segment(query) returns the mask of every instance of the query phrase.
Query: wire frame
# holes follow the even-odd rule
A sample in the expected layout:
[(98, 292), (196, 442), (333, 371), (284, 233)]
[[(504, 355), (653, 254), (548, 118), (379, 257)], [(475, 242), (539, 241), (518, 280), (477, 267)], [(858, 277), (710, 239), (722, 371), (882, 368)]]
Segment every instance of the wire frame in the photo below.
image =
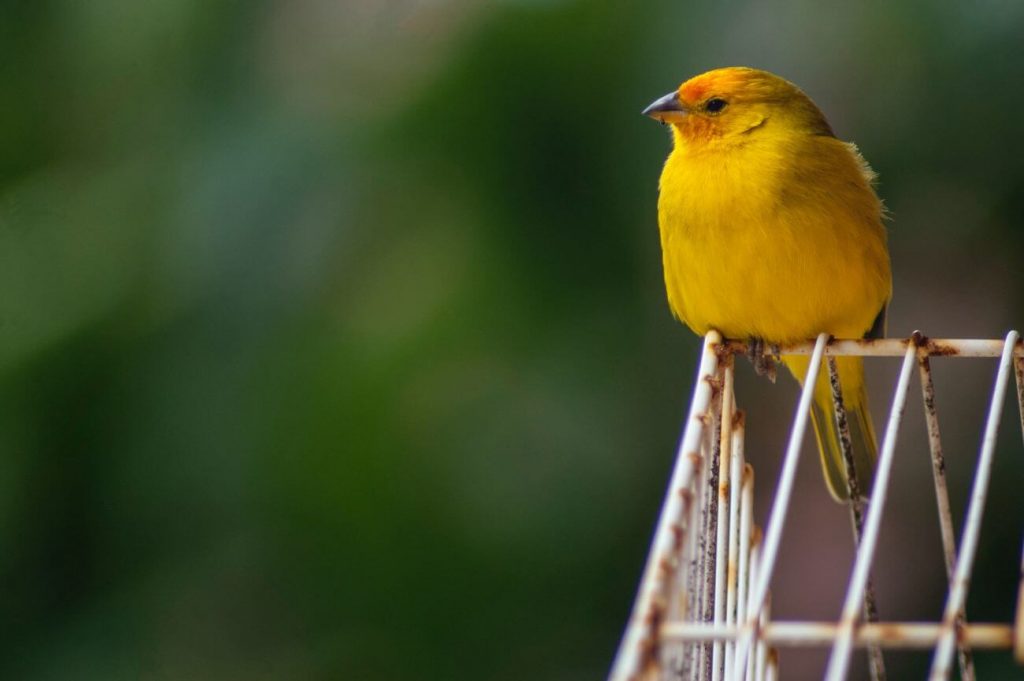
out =
[[(965, 681), (974, 679), (973, 649), (1013, 649), (1018, 662), (1024, 665), (1024, 554), (1015, 623), (967, 623), (964, 608), (977, 549), (999, 426), (1011, 374), (1015, 373), (1022, 428), (1024, 424), (1024, 346), (1015, 330), (1001, 340), (930, 340), (917, 333), (909, 339), (831, 340), (823, 334), (814, 342), (780, 348), (780, 353), (812, 355), (794, 417), (768, 521), (763, 532), (753, 521), (754, 471), (744, 457), (744, 417), (736, 406), (733, 377), (734, 356), (747, 350), (746, 342), (725, 340), (714, 330), (705, 337), (699, 370), (676, 461), (634, 605), (608, 681), (650, 681), (661, 679), (696, 681), (765, 681), (779, 678), (779, 647), (831, 647), (825, 681), (847, 679), (854, 647), (868, 647), (872, 681), (885, 680), (882, 648), (933, 649), (930, 681), (950, 679), (954, 663)], [(770, 610), (770, 588), (790, 506), (815, 383), (820, 371), (830, 371), (837, 424), (851, 482), (850, 510), (857, 549), (842, 610), (836, 622), (774, 622)], [(898, 436), (915, 372), (920, 383), (931, 456), (936, 502), (949, 586), (940, 622), (877, 622), (870, 573), (889, 489)], [(1000, 358), (960, 540), (956, 543), (945, 478), (945, 468), (929, 358), (933, 356)], [(870, 503), (866, 507), (856, 490), (846, 420), (834, 360), (836, 356), (903, 357), (882, 443)]]

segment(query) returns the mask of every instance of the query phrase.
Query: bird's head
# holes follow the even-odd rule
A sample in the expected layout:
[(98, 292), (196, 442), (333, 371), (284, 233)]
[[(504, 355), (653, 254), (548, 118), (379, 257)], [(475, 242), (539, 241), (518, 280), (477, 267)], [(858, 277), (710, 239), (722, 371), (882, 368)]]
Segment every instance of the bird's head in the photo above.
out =
[(713, 142), (742, 143), (769, 126), (777, 132), (785, 131), (801, 134), (833, 135), (831, 128), (817, 106), (795, 85), (769, 72), (743, 67), (729, 67), (710, 71), (687, 80), (677, 90), (658, 99), (644, 110), (643, 114), (672, 126), (677, 143), (698, 147)]

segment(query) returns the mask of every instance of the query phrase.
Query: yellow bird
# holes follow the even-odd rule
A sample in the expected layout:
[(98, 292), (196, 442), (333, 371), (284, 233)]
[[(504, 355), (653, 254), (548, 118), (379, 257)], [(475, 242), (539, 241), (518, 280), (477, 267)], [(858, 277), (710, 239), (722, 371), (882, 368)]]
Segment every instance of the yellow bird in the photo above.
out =
[[(854, 145), (837, 139), (824, 115), (806, 94), (789, 82), (766, 71), (736, 67), (714, 70), (692, 78), (642, 112), (670, 126), (674, 145), (661, 175), (658, 208), (665, 283), (673, 314), (701, 336), (713, 328), (728, 338), (750, 339), (755, 349), (813, 339), (822, 331), (838, 337), (884, 336), (885, 310), (893, 289), (882, 205), (872, 187), (875, 175)], [(839, 376), (850, 429), (859, 488), (865, 494), (870, 490), (877, 454), (876, 437), (869, 413), (861, 358), (838, 358)], [(812, 415), (826, 481), (833, 496), (841, 501), (849, 496), (827, 375), (824, 368), (815, 387)], [(801, 383), (808, 367), (808, 357), (782, 356), (782, 360)], [(754, 361), (760, 372), (766, 364)]]

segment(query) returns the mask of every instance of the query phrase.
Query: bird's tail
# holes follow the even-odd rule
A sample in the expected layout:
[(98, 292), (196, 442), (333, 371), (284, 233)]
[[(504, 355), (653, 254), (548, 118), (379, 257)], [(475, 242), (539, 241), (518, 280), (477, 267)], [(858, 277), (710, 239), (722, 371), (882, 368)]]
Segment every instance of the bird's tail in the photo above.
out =
[[(851, 441), (854, 466), (860, 495), (865, 498), (870, 494), (877, 458), (876, 437), (869, 410), (863, 374), (863, 365), (861, 357), (836, 357), (837, 366)], [(835, 417), (827, 363), (823, 363), (816, 383), (811, 413), (825, 479), (832, 496), (838, 501), (845, 501), (850, 497), (845, 465)], [(783, 361), (802, 385), (809, 365), (809, 356), (782, 356)]]

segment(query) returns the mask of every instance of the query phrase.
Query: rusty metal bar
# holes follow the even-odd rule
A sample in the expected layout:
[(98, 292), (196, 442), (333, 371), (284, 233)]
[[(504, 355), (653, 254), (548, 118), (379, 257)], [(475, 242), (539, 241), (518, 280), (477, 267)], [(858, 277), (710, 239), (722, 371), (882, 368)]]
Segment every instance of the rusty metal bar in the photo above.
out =
[[(741, 626), (758, 616), (753, 607), (751, 592), (758, 579), (761, 554), (761, 548), (763, 541), (763, 534), (760, 527), (754, 526), (752, 532), (749, 563), (750, 573), (748, 580), (748, 588), (747, 601), (743, 616), (740, 621)], [(754, 631), (755, 653), (748, 656), (747, 679), (758, 681), (760, 676), (757, 665), (757, 649), (761, 644), (760, 626)], [(742, 668), (743, 662), (739, 654), (739, 646), (737, 642), (737, 668)]]
[[(860, 489), (856, 473), (849, 427), (837, 364), (835, 357), (828, 357), (827, 362), (834, 409), (834, 413), (847, 480), (848, 503), (854, 540), (855, 549), (860, 547), (863, 530), (863, 516), (864, 498)], [(864, 594), (863, 609), (865, 622), (878, 622), (878, 615), (873, 580), (869, 570)], [(885, 681), (886, 677), (885, 667), (881, 649), (876, 646), (868, 646), (869, 670), (872, 681)]]
[[(719, 364), (715, 368), (716, 375), (708, 379), (713, 391), (709, 411), (702, 414), (704, 424), (699, 453), (690, 455), (700, 469), (693, 482), (692, 493), (684, 499), (690, 506), (687, 518), (688, 528), (684, 544), (681, 569), (685, 574), (680, 576), (686, 583), (686, 599), (677, 616), (700, 622), (700, 610), (702, 602), (702, 582), (700, 572), (703, 558), (704, 534), (707, 506), (705, 500), (708, 481), (713, 439), (717, 436), (714, 425), (717, 418), (715, 414)], [(696, 643), (686, 646), (682, 652), (682, 660), (679, 666), (677, 679), (696, 679), (700, 659), (699, 652), (704, 646)]]
[[(925, 622), (881, 622), (860, 625), (855, 629), (854, 646), (860, 648), (875, 645), (890, 649), (929, 649), (935, 646), (943, 631), (941, 623)], [(763, 640), (772, 646), (789, 647), (826, 647), (831, 645), (839, 633), (840, 625), (832, 622), (776, 622), (765, 623), (762, 633)], [(1003, 650), (1013, 647), (1015, 632), (1011, 625), (1003, 623), (970, 623), (964, 625), (962, 632), (965, 642), (976, 649)], [(734, 625), (715, 627), (704, 624), (684, 622), (665, 623), (662, 634), (666, 639), (682, 641), (705, 640), (735, 641), (742, 636), (742, 628)]]
[[(701, 556), (698, 583), (701, 597), (696, 619), (708, 623), (713, 622), (716, 599), (716, 569), (718, 554), (719, 485), (722, 449), (721, 430), (723, 426), (723, 414), (724, 362), (732, 358), (726, 353), (720, 358), (713, 385), (714, 390), (711, 404), (712, 426), (707, 431), (706, 439), (708, 443), (704, 452), (705, 460), (709, 462), (701, 482), (706, 501), (703, 505), (703, 528), (700, 539)], [(713, 645), (711, 641), (699, 645), (696, 681), (711, 681)]]
[(825, 681), (840, 681), (845, 678), (849, 664), (853, 637), (859, 611), (862, 606), (871, 563), (874, 555), (889, 483), (898, 432), (905, 408), (910, 377), (916, 356), (916, 347), (911, 341), (905, 345), (904, 358), (887, 427), (872, 493), (873, 498), (870, 505), (861, 544), (858, 550), (840, 621), (840, 628), (830, 657)]
[[(732, 477), (733, 439), (733, 416), (735, 411), (733, 356), (729, 354), (722, 363), (723, 388), (721, 401), (720, 454), (718, 461), (719, 478), (717, 487), (716, 540), (714, 583), (714, 601), (713, 620), (716, 625), (724, 624), (726, 615), (726, 585), (730, 543), (729, 542), (730, 499), (729, 489)], [(715, 642), (712, 647), (711, 668), (711, 681), (721, 681), (724, 669), (723, 646), (722, 642)]]
[[(693, 484), (693, 492), (691, 496), (693, 506), (689, 519), (690, 530), (687, 536), (688, 541), (683, 559), (686, 570), (687, 598), (684, 616), (695, 621), (700, 621), (700, 608), (702, 601), (702, 585), (700, 571), (703, 554), (701, 550), (704, 543), (703, 536), (707, 505), (705, 501), (712, 447), (714, 416), (711, 412), (703, 414), (706, 422), (710, 427), (705, 427), (699, 456), (694, 457), (700, 467), (699, 474)], [(680, 678), (691, 679), (697, 678), (695, 672), (699, 663), (699, 651), (703, 647), (697, 643), (687, 647), (683, 652), (683, 661)], [(713, 396), (709, 409), (713, 409), (715, 399)]]
[[(949, 356), (979, 358), (993, 358), (1001, 356), (1003, 349), (1003, 341), (984, 339), (930, 339), (924, 338), (919, 351), (929, 356)], [(834, 340), (825, 351), (825, 356), (854, 356), (903, 357), (907, 344), (914, 339), (882, 338), (884, 339), (848, 339)], [(779, 347), (779, 353), (786, 355), (813, 355), (815, 343), (811, 341), (803, 342)], [(724, 349), (735, 354), (746, 354), (749, 344), (744, 340), (728, 340), (723, 345)], [(1018, 343), (1013, 352), (1015, 357), (1024, 357), (1024, 344)]]
[[(691, 621), (709, 623), (705, 615), (708, 588), (708, 580), (705, 576), (709, 562), (709, 526), (711, 513), (716, 509), (711, 502), (716, 498), (711, 479), (718, 474), (714, 469), (719, 453), (720, 442), (721, 392), (721, 359), (726, 355), (720, 355), (716, 373), (712, 381), (713, 391), (709, 412), (705, 415), (706, 423), (700, 455), (702, 464), (701, 475), (694, 483), (694, 496), (698, 501), (698, 509), (693, 518), (694, 528), (699, 528), (694, 537), (692, 567), (693, 601), (687, 616)], [(708, 654), (711, 643), (696, 643), (688, 652), (688, 669), (684, 678), (694, 681), (708, 681)]]
[(805, 378), (778, 485), (765, 539), (758, 579), (752, 591), (752, 617), (748, 618), (749, 633), (740, 640), (737, 651), (738, 667), (743, 667), (758, 625), (757, 618), (766, 601), (784, 526), (792, 495), (796, 472), (808, 419), (815, 386), (828, 340), (828, 334), (820, 334), (816, 340), (814, 350)]
[(757, 681), (766, 681), (768, 675), (769, 655), (770, 651), (769, 646), (760, 632), (770, 621), (771, 603), (770, 593), (763, 607), (759, 618), (758, 635), (756, 649), (756, 659), (755, 668)]
[[(928, 356), (922, 354), (917, 357), (929, 445), (932, 463), (932, 469), (940, 528), (948, 583), (952, 585), (956, 560), (956, 543), (945, 472), (945, 460), (941, 441), (937, 411), (935, 404), (935, 393)], [(975, 677), (973, 658), (970, 646), (964, 642), (958, 640), (958, 661), (962, 681), (974, 681)], [(962, 608), (957, 615), (958, 626), (962, 626), (967, 616)]]
[[(745, 462), (744, 457), (744, 417), (743, 412), (736, 410), (734, 406), (730, 476), (730, 484), (727, 491), (729, 496), (729, 529), (726, 580), (726, 605), (725, 622), (734, 625), (737, 621), (739, 591), (739, 564), (741, 557), (740, 539), (743, 510), (742, 490), (744, 479)], [(734, 642), (727, 642), (724, 648), (724, 679), (734, 679), (735, 647)]]
[[(744, 463), (742, 478), (740, 527), (739, 536), (738, 593), (736, 608), (731, 624), (736, 625), (745, 619), (751, 571), (751, 553), (753, 542), (753, 497), (754, 475), (752, 466), (748, 463)], [(731, 661), (732, 668), (738, 671), (735, 643), (731, 643), (729, 647), (732, 654), (726, 659)]]
[(977, 465), (957, 562), (942, 621), (944, 629), (937, 645), (930, 674), (930, 681), (938, 681), (949, 677), (949, 663), (955, 641), (957, 616), (961, 611), (965, 602), (975, 556), (991, 471), (1001, 414), (1013, 361), (1013, 353), (1020, 336), (1012, 330), (1006, 337), (990, 405), (979, 460)]
[(667, 598), (664, 587), (669, 581), (673, 555), (682, 543), (678, 520), (682, 516), (684, 499), (692, 495), (691, 485), (697, 469), (698, 453), (704, 429), (704, 417), (712, 398), (712, 381), (719, 362), (716, 346), (721, 343), (721, 336), (712, 330), (705, 338), (697, 381), (688, 417), (663, 507), (658, 522), (632, 614), (614, 663), (610, 678), (615, 681), (625, 681), (641, 673), (645, 667), (657, 665), (658, 637)]
[(778, 681), (779, 677), (779, 659), (778, 652), (775, 648), (768, 649), (765, 673), (764, 677), (765, 681)]

